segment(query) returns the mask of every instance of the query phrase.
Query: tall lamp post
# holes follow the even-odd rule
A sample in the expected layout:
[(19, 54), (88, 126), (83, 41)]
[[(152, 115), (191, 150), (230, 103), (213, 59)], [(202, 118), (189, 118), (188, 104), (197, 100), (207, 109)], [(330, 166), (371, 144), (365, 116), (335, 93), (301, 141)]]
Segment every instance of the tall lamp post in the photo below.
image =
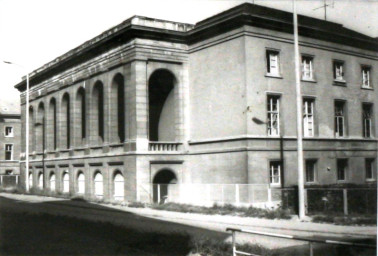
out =
[(28, 192), (29, 188), (29, 178), (28, 180), (29, 172), (29, 75), (25, 67), (16, 63), (15, 63), (8, 61), (3, 61), (4, 63), (17, 66), (24, 70), (26, 74), (26, 126), (26, 132), (25, 136), (26, 140), (25, 153), (25, 187)]

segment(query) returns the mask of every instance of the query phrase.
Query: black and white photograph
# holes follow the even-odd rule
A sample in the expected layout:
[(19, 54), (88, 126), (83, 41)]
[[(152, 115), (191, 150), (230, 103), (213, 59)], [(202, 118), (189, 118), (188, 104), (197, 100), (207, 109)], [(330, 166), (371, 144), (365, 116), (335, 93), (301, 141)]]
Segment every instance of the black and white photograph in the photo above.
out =
[(378, 100), (378, 0), (68, 0), (0, 0), (0, 256), (7, 256), (268, 256), (377, 256)]

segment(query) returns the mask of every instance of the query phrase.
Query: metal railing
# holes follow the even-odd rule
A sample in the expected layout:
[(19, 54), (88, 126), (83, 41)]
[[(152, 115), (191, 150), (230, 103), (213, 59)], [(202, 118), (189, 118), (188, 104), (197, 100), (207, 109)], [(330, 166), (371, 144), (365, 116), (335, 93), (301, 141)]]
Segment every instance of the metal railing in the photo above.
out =
[(356, 247), (371, 248), (375, 249), (377, 247), (376, 244), (369, 244), (349, 242), (345, 241), (341, 241), (326, 239), (322, 239), (308, 238), (297, 236), (282, 234), (255, 231), (231, 228), (227, 228), (226, 231), (232, 231), (232, 246), (233, 256), (242, 255), (257, 256), (261, 256), (259, 255), (250, 253), (236, 250), (236, 234), (237, 232), (249, 234), (260, 235), (279, 238), (292, 239), (290, 240), (304, 241), (309, 243), (309, 256), (313, 256), (313, 250), (314, 252), (313, 243), (319, 243), (336, 245), (340, 245)]

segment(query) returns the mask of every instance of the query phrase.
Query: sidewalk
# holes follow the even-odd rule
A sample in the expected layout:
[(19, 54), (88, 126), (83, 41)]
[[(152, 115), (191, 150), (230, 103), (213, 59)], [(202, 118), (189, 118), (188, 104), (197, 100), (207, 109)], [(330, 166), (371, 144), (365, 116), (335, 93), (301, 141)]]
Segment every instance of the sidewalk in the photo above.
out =
[[(377, 226), (345, 226), (307, 222), (303, 222), (295, 219), (291, 220), (274, 220), (257, 218), (213, 215), (209, 215), (164, 211), (147, 208), (133, 208), (122, 206), (116, 206), (108, 204), (102, 204), (100, 206), (132, 213), (136, 215), (172, 222), (224, 232), (228, 227), (259, 231), (272, 232), (282, 234), (305, 236), (318, 236), (333, 237), (356, 238), (375, 238), (377, 234)], [(28, 195), (0, 193), (0, 196), (15, 200), (23, 201), (31, 203), (41, 203), (41, 202), (54, 204), (54, 202), (63, 201), (73, 207), (94, 207), (95, 203), (86, 203), (71, 201), (66, 199)]]

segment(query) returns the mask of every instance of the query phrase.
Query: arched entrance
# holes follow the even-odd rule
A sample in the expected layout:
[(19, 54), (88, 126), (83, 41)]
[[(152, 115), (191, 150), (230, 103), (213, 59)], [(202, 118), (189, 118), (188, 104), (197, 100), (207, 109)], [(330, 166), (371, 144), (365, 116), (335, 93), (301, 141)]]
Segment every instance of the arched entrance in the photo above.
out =
[(85, 177), (83, 173), (81, 172), (80, 171), (77, 177), (77, 193), (80, 194), (84, 194), (85, 192)]
[(39, 173), (38, 178), (38, 187), (39, 189), (43, 189), (43, 177), (42, 173)]
[(175, 130), (177, 114), (177, 106), (175, 94), (177, 80), (173, 74), (169, 71), (164, 69), (160, 69), (153, 72), (149, 79), (148, 89), (149, 103), (149, 141), (176, 141)]
[(69, 191), (69, 176), (68, 172), (64, 172), (63, 177), (63, 193), (68, 193)]
[(96, 172), (94, 176), (94, 195), (98, 198), (102, 198), (103, 196), (103, 177), (101, 173), (100, 172)]
[(118, 170), (114, 176), (114, 199), (117, 201), (123, 201), (124, 199), (124, 178), (122, 174), (121, 174)]
[(177, 178), (174, 172), (168, 169), (163, 169), (156, 173), (156, 174), (153, 179), (153, 202), (156, 203), (164, 203), (169, 197), (174, 187), (172, 184), (177, 184)]
[(49, 183), (50, 187), (50, 191), (54, 192), (56, 187), (55, 173), (54, 175), (53, 171), (50, 176), (50, 185)]

